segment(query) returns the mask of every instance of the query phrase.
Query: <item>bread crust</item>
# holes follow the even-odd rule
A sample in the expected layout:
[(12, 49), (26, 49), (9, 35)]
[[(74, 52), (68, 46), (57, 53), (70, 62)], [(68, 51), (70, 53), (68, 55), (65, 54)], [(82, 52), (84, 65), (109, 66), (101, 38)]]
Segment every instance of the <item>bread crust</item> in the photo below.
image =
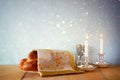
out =
[(20, 61), (19, 66), (20, 69), (26, 71), (37, 71), (38, 70), (37, 67), (37, 52), (38, 51), (34, 50), (29, 53), (28, 58), (25, 58)]

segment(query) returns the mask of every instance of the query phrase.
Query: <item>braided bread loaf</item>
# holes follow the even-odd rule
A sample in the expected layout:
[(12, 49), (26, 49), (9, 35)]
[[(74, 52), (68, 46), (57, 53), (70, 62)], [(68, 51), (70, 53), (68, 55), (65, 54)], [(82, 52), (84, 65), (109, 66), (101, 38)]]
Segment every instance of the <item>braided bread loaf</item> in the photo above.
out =
[(28, 58), (25, 58), (21, 60), (19, 64), (19, 68), (22, 70), (29, 71), (38, 71), (37, 66), (37, 52), (38, 51), (34, 50), (29, 53)]

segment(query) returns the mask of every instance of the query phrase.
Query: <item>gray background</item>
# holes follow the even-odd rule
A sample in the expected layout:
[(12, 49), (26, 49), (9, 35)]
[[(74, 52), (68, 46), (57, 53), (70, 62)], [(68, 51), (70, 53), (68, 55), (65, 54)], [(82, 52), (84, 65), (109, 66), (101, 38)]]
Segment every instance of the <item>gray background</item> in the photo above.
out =
[(102, 33), (104, 37), (104, 45), (105, 61), (109, 62), (112, 64), (120, 64), (120, 41), (119, 37), (120, 33), (120, 0), (0, 0), (0, 64), (18, 64), (21, 58), (27, 57), (28, 53), (33, 49), (54, 49), (67, 50), (71, 52), (76, 55), (76, 44), (84, 44), (85, 38), (85, 34), (88, 33), (89, 37), (89, 51), (90, 61), (94, 61), (98, 60), (97, 58), (99, 51), (99, 45), (100, 33)]

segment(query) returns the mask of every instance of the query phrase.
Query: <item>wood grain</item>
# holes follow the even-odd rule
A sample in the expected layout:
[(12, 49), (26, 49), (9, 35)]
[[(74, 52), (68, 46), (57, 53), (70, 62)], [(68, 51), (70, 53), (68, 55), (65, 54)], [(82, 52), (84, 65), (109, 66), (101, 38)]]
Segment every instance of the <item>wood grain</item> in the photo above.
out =
[(106, 68), (99, 68), (96, 70), (92, 72), (86, 72), (82, 74), (76, 74), (62, 75), (57, 76), (45, 77), (40, 77), (38, 73), (34, 73), (26, 72), (26, 73), (23, 78), (22, 80), (31, 80), (29, 79), (34, 80), (120, 80), (120, 66), (116, 67), (112, 67)]
[[(105, 76), (99, 71), (101, 70), (97, 70), (93, 72), (88, 72), (81, 74), (76, 74), (62, 75), (56, 76), (44, 77), (40, 77), (38, 73), (34, 73), (26, 72), (26, 73), (22, 80), (30, 80), (28, 79), (35, 80), (107, 80)], [(95, 77), (95, 78), (94, 79), (94, 77)]]
[(21, 71), (18, 67), (19, 66), (13, 65), (0, 65), (0, 80), (20, 80), (23, 76), (25, 72)]
[(25, 72), (25, 73), (18, 68), (17, 66), (13, 65), (0, 65), (0, 80), (120, 80), (120, 66), (114, 66), (107, 68), (99, 68), (96, 70), (92, 72), (86, 72), (82, 74), (77, 74), (61, 75), (57, 76), (43, 77), (39, 77), (41, 76), (37, 73), (29, 72)]
[(115, 67), (105, 68), (101, 68), (101, 70), (102, 72), (100, 73), (103, 73), (105, 77), (109, 80), (120, 80), (120, 67), (113, 66)]

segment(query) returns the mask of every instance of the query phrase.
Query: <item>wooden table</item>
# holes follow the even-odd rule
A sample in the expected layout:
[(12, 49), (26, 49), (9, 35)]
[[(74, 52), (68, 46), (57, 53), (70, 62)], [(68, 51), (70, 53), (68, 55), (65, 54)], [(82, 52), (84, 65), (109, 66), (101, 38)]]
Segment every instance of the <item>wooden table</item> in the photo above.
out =
[(86, 72), (82, 74), (77, 74), (61, 75), (57, 76), (45, 77), (40, 77), (38, 73), (36, 73), (24, 72), (19, 69), (18, 66), (14, 65), (0, 65), (0, 80), (120, 80), (120, 66), (114, 66), (107, 68), (99, 68), (96, 70), (92, 72)]

